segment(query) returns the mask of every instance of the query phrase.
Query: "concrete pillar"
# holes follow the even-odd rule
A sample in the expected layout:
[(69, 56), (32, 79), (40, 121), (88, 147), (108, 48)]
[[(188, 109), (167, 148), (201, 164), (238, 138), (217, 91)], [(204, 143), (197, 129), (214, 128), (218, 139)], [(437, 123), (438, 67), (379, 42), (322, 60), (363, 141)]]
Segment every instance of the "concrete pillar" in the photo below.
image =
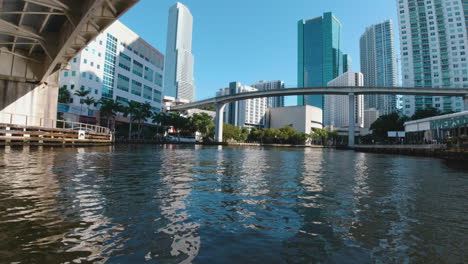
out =
[(214, 141), (219, 143), (223, 142), (223, 114), (226, 104), (220, 104), (222, 103), (214, 105), (216, 109), (215, 126), (215, 137)]
[(0, 123), (9, 123), (21, 125), (48, 127), (56, 127), (58, 99), (58, 71), (47, 78), (47, 82), (39, 84), (21, 81), (3, 80), (0, 79)]
[(348, 141), (348, 145), (349, 147), (353, 147), (354, 146), (355, 134), (355, 94), (353, 93), (349, 93), (349, 122)]

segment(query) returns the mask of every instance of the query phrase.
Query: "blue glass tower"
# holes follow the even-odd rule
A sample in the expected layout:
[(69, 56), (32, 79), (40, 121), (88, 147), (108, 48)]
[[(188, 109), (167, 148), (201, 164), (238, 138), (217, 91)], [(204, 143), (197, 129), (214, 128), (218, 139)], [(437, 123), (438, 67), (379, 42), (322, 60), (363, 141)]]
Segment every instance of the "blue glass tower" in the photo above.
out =
[[(328, 82), (342, 74), (344, 67), (341, 40), (341, 23), (330, 11), (322, 15), (324, 16), (308, 20), (300, 20), (298, 23), (298, 87), (323, 87), (327, 86)], [(298, 96), (298, 105), (311, 105), (324, 109), (324, 99), (323, 95), (311, 95), (309, 96)]]

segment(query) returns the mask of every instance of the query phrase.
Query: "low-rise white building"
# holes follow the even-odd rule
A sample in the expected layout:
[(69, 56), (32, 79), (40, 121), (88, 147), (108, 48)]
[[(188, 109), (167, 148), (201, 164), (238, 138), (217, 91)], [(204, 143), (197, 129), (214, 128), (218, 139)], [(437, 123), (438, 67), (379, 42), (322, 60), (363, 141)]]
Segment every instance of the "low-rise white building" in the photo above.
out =
[(117, 101), (126, 106), (128, 102), (133, 101), (144, 103), (149, 102), (155, 112), (161, 111), (162, 95), (162, 82), (164, 58), (163, 54), (146, 42), (118, 20), (100, 34), (69, 62), (68, 67), (60, 72), (60, 87), (65, 88), (71, 93), (71, 101), (67, 104), (59, 104), (58, 111), (64, 114), (64, 118), (70, 121), (75, 121), (91, 123), (97, 122), (99, 105), (95, 103), (88, 105), (82, 104), (83, 97), (75, 95), (75, 91), (89, 91), (88, 97), (93, 98), (96, 102), (103, 98)]
[[(349, 127), (349, 99), (348, 95), (325, 95), (324, 98), (325, 102), (324, 117), (324, 124), (328, 126), (339, 127)], [(329, 82), (327, 86), (363, 86), (363, 74), (359, 72), (346, 72)], [(355, 127), (364, 127), (364, 99), (363, 95), (357, 95), (355, 98)]]
[(290, 126), (299, 132), (310, 134), (313, 128), (323, 128), (322, 115), (322, 111), (320, 108), (308, 105), (303, 106), (296, 106), (273, 108), (268, 109), (267, 114), (268, 126), (271, 128), (278, 129), (286, 126)]
[[(224, 122), (235, 126), (244, 127), (251, 127), (264, 128), (266, 124), (265, 115), (267, 107), (267, 98), (253, 98), (255, 99), (250, 99), (238, 101), (227, 104), (224, 111)], [(216, 94), (216, 96), (230, 95), (233, 94), (258, 91), (258, 89), (249, 86), (243, 85), (238, 82), (230, 82), (229, 87), (220, 89)]]

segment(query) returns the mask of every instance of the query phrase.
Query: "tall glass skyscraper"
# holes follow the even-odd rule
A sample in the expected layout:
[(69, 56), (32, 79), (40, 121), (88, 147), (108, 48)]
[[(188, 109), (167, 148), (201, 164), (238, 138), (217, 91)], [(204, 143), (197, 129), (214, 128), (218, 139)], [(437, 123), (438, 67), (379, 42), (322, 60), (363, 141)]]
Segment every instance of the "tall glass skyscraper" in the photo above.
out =
[(195, 98), (195, 90), (193, 72), (194, 58), (191, 52), (192, 44), (192, 32), (193, 18), (188, 8), (181, 3), (177, 3), (169, 9), (166, 49), (165, 71), (164, 80), (164, 95), (174, 97), (178, 99), (185, 99), (193, 102)]
[[(432, 87), (436, 88), (453, 87), (468, 87), (468, 56), (467, 52), (468, 46), (467, 26), (468, 14), (468, 5), (466, 0), (395, 0), (398, 6), (401, 47), (401, 55), (403, 86)], [(403, 111), (405, 115), (412, 115), (416, 110), (433, 107), (443, 111), (461, 111), (463, 107), (462, 98), (417, 96), (403, 96)]]
[[(361, 71), (364, 76), (364, 86), (389, 87), (397, 86), (397, 71), (395, 51), (393, 25), (392, 21), (388, 20), (381, 23), (375, 24), (368, 27), (360, 39), (360, 51)], [(396, 111), (396, 95), (364, 95), (364, 105), (365, 109), (374, 108), (378, 110), (380, 115), (385, 115)]]
[[(308, 20), (300, 20), (298, 23), (298, 87), (326, 87), (328, 82), (342, 74), (344, 66), (341, 39), (341, 30), (342, 26), (340, 21), (330, 12), (322, 14), (323, 16)], [(310, 96), (298, 96), (298, 105), (311, 105), (324, 109), (324, 99), (323, 95), (312, 95)]]

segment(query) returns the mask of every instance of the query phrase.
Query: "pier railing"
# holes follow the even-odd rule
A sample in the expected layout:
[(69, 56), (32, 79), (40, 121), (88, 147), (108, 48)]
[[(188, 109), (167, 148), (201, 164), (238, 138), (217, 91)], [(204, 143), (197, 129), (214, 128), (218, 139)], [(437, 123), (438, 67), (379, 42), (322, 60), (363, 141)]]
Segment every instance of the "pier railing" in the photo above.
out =
[(66, 129), (77, 130), (83, 130), (88, 132), (92, 132), (102, 134), (109, 134), (111, 133), (110, 129), (101, 126), (83, 123), (43, 118), (25, 115), (2, 112), (0, 112), (0, 124), (20, 125), (25, 126), (31, 127), (54, 128)]

